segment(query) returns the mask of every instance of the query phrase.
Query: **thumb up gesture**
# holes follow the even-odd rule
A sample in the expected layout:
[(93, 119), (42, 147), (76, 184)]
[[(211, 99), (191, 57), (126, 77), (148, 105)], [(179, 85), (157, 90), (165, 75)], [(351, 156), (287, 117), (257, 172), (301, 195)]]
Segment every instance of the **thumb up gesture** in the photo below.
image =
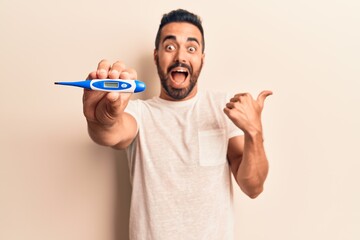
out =
[(258, 132), (262, 132), (261, 115), (264, 105), (265, 99), (273, 93), (267, 90), (261, 92), (255, 100), (249, 93), (241, 93), (237, 94), (227, 103), (225, 109), (224, 107), (224, 112), (235, 125), (239, 128), (246, 134)]

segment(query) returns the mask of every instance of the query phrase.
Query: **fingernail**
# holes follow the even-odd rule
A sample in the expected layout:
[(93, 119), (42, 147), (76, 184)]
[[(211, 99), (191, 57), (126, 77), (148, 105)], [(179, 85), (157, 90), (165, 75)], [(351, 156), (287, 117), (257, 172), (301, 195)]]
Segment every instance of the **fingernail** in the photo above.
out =
[(97, 72), (98, 76), (100, 74), (106, 74), (106, 70), (104, 69), (99, 69)]
[(109, 94), (108, 92), (108, 97), (110, 101), (115, 102), (117, 99), (118, 101), (119, 95), (117, 92), (110, 92)]
[(120, 73), (116, 70), (112, 70), (110, 73), (113, 75), (118, 75)]
[(122, 72), (122, 78), (125, 79), (129, 79), (130, 78), (130, 74), (127, 72)]

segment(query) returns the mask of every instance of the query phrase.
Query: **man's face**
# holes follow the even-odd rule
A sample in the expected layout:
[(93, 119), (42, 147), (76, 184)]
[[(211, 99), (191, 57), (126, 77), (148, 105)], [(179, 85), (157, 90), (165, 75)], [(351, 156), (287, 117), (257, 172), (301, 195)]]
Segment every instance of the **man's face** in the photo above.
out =
[(166, 25), (162, 28), (161, 33), (160, 42), (157, 50), (154, 51), (154, 57), (162, 87), (160, 95), (161, 98), (169, 100), (186, 100), (192, 98), (197, 93), (197, 82), (203, 63), (204, 55), (202, 52), (202, 37), (201, 33), (197, 27), (189, 23), (181, 22), (175, 22)]

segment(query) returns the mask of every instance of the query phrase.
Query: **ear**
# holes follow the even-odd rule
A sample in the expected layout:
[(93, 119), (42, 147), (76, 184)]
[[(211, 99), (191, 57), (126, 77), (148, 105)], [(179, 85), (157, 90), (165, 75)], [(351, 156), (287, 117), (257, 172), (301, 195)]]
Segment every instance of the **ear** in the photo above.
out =
[(154, 49), (153, 55), (153, 59), (155, 63), (156, 64), (158, 57), (158, 53), (157, 49)]

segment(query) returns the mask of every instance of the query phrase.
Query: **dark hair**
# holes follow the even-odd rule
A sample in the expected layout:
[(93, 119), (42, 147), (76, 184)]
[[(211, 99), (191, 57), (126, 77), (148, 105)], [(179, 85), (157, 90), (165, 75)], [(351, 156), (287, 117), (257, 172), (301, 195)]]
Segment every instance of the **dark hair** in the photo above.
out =
[(155, 46), (156, 50), (158, 49), (160, 42), (160, 37), (162, 28), (167, 24), (174, 22), (186, 22), (194, 25), (200, 30), (202, 37), (202, 43), (203, 47), (202, 48), (202, 52), (204, 52), (205, 46), (204, 33), (201, 20), (200, 17), (186, 10), (182, 9), (177, 9), (163, 15), (156, 37), (155, 42)]

